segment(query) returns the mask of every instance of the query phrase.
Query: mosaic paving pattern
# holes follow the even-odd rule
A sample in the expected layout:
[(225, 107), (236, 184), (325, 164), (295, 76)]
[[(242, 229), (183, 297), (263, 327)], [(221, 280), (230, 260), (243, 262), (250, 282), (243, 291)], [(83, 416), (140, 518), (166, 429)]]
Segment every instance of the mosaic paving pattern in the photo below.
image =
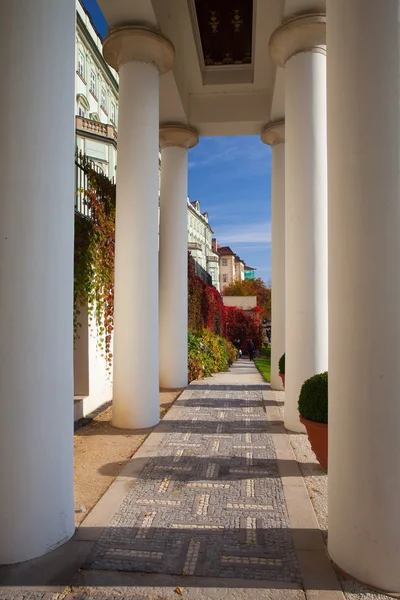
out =
[(131, 488), (110, 524), (104, 531), (83, 568), (214, 577), (233, 577), (301, 583), (296, 555), (292, 540), (282, 484), (278, 474), (275, 452), (262, 404), (262, 391), (215, 390), (211, 384), (198, 390), (194, 387), (190, 399), (176, 402), (181, 406), (178, 420), (163, 419), (163, 427), (166, 432), (157, 452), (144, 469), (138, 483)]

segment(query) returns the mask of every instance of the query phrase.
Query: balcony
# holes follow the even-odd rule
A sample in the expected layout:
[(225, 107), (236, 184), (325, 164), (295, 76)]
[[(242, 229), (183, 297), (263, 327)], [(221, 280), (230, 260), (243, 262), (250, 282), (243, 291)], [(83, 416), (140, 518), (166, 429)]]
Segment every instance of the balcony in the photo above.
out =
[(101, 123), (101, 122), (92, 120), (81, 116), (76, 116), (76, 131), (86, 134), (107, 139), (115, 144), (117, 143), (118, 134), (113, 125)]
[(192, 242), (188, 242), (188, 247), (189, 251), (194, 250), (202, 251), (202, 246), (200, 243)]

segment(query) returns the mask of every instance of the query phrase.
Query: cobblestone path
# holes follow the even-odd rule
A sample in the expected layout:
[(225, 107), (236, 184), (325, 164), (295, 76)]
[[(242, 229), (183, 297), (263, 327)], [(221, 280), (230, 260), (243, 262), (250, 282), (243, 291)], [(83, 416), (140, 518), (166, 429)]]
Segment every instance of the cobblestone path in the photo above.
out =
[(177, 402), (181, 406), (177, 420), (168, 420), (168, 414), (163, 422), (165, 434), (155, 456), (147, 463), (137, 483), (133, 485), (109, 525), (103, 532), (83, 567), (88, 569), (267, 580), (281, 582), (302, 583), (289, 524), (282, 483), (278, 473), (275, 452), (262, 402), (262, 386), (224, 386), (211, 384), (190, 386), (191, 396)]

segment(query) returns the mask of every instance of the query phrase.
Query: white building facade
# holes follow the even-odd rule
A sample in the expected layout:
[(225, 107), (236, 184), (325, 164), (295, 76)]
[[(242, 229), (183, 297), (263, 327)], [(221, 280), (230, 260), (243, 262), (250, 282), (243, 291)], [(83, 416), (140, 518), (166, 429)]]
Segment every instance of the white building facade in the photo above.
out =
[(216, 246), (216, 241), (215, 244), (219, 257), (220, 285), (221, 293), (223, 293), (225, 288), (237, 281), (243, 281), (245, 277), (244, 275), (245, 263), (241, 260), (239, 256), (235, 254), (229, 246), (219, 247), (221, 246)]
[[(117, 197), (113, 411), (116, 426), (131, 428), (150, 427), (159, 421), (159, 365), (171, 359), (169, 387), (182, 385), (186, 355), (169, 353), (168, 328), (160, 329), (158, 323), (174, 322), (174, 342), (179, 346), (187, 336), (187, 300), (181, 285), (175, 305), (164, 282), (181, 282), (187, 267), (187, 193), (188, 152), (203, 136), (256, 134), (273, 147), (273, 209), (284, 202), (285, 211), (275, 211), (272, 251), (284, 231), (285, 244), (274, 267), (285, 274), (272, 301), (284, 308), (284, 344), (286, 358), (285, 424), (289, 430), (301, 431), (296, 407), (301, 383), (311, 375), (329, 369), (329, 555), (342, 570), (372, 586), (400, 594), (400, 521), (397, 514), (400, 491), (400, 402), (400, 268), (400, 177), (400, 113), (398, 0), (360, 0), (245, 0), (253, 9), (241, 47), (235, 28), (211, 58), (205, 47), (210, 35), (205, 3), (150, 0), (134, 1), (98, 0), (111, 30), (103, 45), (104, 57), (120, 75)], [(74, 108), (75, 36), (75, 0), (16, 0), (2, 4), (0, 63), (5, 94), (0, 95), (5, 170), (2, 179), (0, 234), (0, 311), (2, 315), (0, 376), (3, 485), (0, 492), (0, 564), (18, 563), (45, 554), (67, 541), (74, 534), (72, 396), (73, 392), (72, 329), (73, 279)], [(158, 256), (158, 179), (160, 136), (162, 140), (160, 247), (168, 248), (168, 261)], [(222, 64), (226, 40), (230, 41), (234, 55)], [(231, 20), (226, 2), (220, 17)], [(51, 178), (45, 156), (51, 155)], [(38, 57), (38, 39), (45, 51)]]
[(118, 94), (119, 94), (118, 73), (106, 63), (102, 53), (102, 40), (80, 0), (76, 0), (76, 41), (75, 102), (76, 144), (78, 151), (85, 155), (111, 179), (116, 178), (117, 152)]
[[(107, 64), (102, 53), (102, 39), (94, 27), (90, 17), (80, 0), (76, 0), (75, 74), (75, 118), (76, 146), (77, 152), (84, 154), (94, 167), (102, 172), (110, 179), (116, 181), (117, 152), (118, 88), (118, 73)], [(104, 356), (99, 347), (98, 330), (94, 318), (90, 319), (87, 306), (81, 306), (79, 316), (80, 326), (74, 341), (74, 421), (85, 416), (112, 398), (113, 391), (112, 382)], [(80, 188), (84, 188), (87, 182), (78, 164), (82, 161), (78, 158), (75, 170), (76, 178), (75, 208), (79, 213), (87, 214)]]
[[(108, 65), (102, 54), (102, 40), (95, 28), (89, 15), (80, 0), (76, 0), (77, 17), (76, 40), (76, 73), (75, 77), (76, 103), (76, 131), (77, 149), (96, 165), (108, 178), (116, 180), (117, 170), (117, 138), (119, 79), (117, 71)], [(214, 286), (219, 290), (219, 271), (218, 258), (212, 250), (211, 243), (213, 232), (209, 224), (207, 213), (201, 213), (199, 201), (191, 203), (188, 198), (188, 248), (196, 262), (211, 275)], [(161, 174), (161, 152), (160, 154), (160, 176)]]
[(187, 202), (188, 212), (188, 247), (191, 254), (198, 264), (211, 275), (212, 283), (218, 290), (220, 289), (219, 274), (219, 258), (217, 253), (213, 249), (212, 241), (213, 231), (209, 223), (209, 218), (208, 213), (201, 213), (199, 201), (190, 202), (188, 198)]

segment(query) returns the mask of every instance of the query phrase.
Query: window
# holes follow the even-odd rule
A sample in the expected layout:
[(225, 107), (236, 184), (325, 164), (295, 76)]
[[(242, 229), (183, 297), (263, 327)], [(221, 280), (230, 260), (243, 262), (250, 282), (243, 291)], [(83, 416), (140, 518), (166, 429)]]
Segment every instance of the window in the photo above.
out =
[(77, 102), (77, 114), (81, 117), (86, 118), (88, 113), (90, 109), (90, 104), (86, 97), (82, 94), (78, 94), (76, 98)]
[(111, 103), (110, 116), (110, 118), (111, 122), (115, 124), (115, 107), (114, 103)]
[(107, 101), (107, 96), (105, 88), (102, 88), (101, 93), (101, 107), (106, 113), (107, 107), (106, 103)]
[(78, 51), (78, 69), (77, 69), (80, 76), (84, 79), (85, 79), (85, 59), (83, 53), (80, 51)]
[(227, 259), (222, 259), (222, 266), (227, 266), (228, 264), (228, 263)]
[(228, 281), (228, 277), (227, 274), (224, 274), (223, 277), (223, 282), (227, 282)]
[(91, 69), (90, 78), (90, 91), (96, 98), (97, 96), (97, 80), (96, 73), (92, 70)]

